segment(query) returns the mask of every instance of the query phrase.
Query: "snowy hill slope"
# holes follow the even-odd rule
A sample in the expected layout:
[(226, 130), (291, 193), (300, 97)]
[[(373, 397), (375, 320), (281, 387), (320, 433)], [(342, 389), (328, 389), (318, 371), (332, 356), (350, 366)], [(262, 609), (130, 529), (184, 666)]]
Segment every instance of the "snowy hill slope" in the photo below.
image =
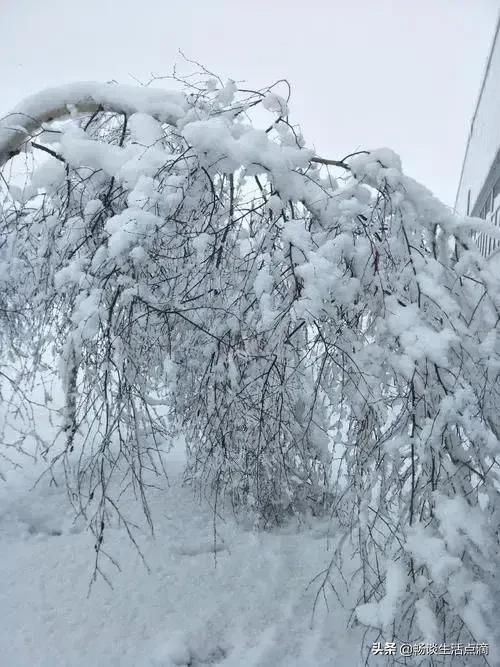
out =
[[(262, 667), (352, 666), (360, 663), (361, 637), (345, 638), (346, 610), (329, 594), (329, 613), (320, 597), (311, 623), (318, 582), (307, 587), (312, 578), (329, 564), (333, 540), (324, 521), (271, 533), (255, 532), (237, 525), (229, 513), (218, 521), (217, 553), (214, 559), (213, 515), (207, 504), (197, 502), (190, 489), (181, 486), (181, 462), (169, 462), (170, 487), (152, 493), (151, 502), (156, 534), (154, 538), (142, 528), (137, 541), (150, 569), (149, 573), (123, 530), (113, 529), (106, 534), (105, 546), (122, 570), (107, 567), (114, 590), (99, 578), (87, 597), (95, 556), (92, 537), (83, 524), (74, 523), (63, 486), (50, 486), (46, 478), (30, 490), (38, 472), (34, 467), (12, 472), (0, 489), (0, 561), (1, 565), (0, 610), (0, 664), (4, 667), (168, 667), (172, 665), (208, 665)], [(145, 523), (135, 506), (137, 522)]]

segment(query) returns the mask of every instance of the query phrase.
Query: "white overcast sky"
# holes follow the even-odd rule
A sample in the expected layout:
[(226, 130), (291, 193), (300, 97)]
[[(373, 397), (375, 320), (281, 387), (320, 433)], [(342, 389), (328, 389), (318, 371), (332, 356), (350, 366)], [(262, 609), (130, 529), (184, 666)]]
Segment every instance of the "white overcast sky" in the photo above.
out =
[(285, 76), (293, 86), (292, 119), (301, 125), (306, 139), (323, 157), (338, 158), (357, 149), (389, 146), (401, 155), (406, 172), (423, 182), (447, 204), (453, 205), (469, 126), (495, 26), (500, 0), (175, 0), (0, 0), (0, 114), (5, 113), (24, 97), (47, 86), (79, 80), (113, 80), (130, 83), (133, 76), (146, 81), (151, 73), (170, 74), (180, 50), (222, 76), (244, 81), (259, 88)]

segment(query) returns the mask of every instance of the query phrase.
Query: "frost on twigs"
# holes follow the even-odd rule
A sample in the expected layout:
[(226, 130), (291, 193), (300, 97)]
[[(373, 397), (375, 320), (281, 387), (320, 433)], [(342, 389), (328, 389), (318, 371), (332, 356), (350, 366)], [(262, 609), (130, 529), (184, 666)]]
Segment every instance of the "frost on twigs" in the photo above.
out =
[[(389, 149), (366, 151), (336, 160), (313, 155), (289, 117), (286, 83), (255, 92), (203, 73), (174, 95), (156, 89), (80, 84), (37, 95), (26, 102), (26, 113), (44, 123), (39, 137), (34, 123), (23, 125), (33, 144), (33, 155), (16, 158), (4, 168), (1, 197), (0, 336), (21, 355), (57, 356), (66, 397), (60, 436), (52, 448), (52, 464), (64, 466), (72, 500), (94, 528), (98, 555), (112, 516), (130, 526), (120, 500), (123, 489), (132, 486), (148, 511), (146, 491), (175, 435), (187, 441), (186, 479), (211, 497), (215, 514), (225, 501), (266, 528), (294, 515), (331, 513), (342, 544), (322, 579), (325, 592), (346, 554), (359, 565), (348, 585), (357, 603), (352, 617), (378, 636), (418, 642), (435, 635), (450, 642), (494, 639), (488, 620), (499, 594), (495, 570), (498, 563), (499, 347), (497, 332), (500, 302), (499, 279), (475, 247), (476, 221), (458, 219), (427, 190), (402, 172), (400, 159)], [(0, 126), (0, 154), (17, 145), (4, 120)], [(47, 110), (62, 107), (73, 111), (47, 125)]]

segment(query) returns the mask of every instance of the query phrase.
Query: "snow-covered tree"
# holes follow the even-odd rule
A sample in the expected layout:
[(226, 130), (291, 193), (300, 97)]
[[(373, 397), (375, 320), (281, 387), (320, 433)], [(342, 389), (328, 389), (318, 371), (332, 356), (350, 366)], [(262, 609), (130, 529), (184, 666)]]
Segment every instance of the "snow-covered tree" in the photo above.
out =
[[(0, 163), (3, 167), (0, 216), (0, 341), (35, 364), (23, 367), (34, 373), (45, 358), (57, 358), (65, 395), (61, 434), (46, 452), (52, 464), (64, 466), (72, 500), (91, 522), (99, 548), (110, 516), (121, 516), (120, 489), (132, 483), (147, 509), (145, 473), (162, 468), (161, 452), (180, 433), (187, 443), (186, 480), (219, 503), (230, 501), (236, 512), (249, 512), (263, 528), (284, 521), (289, 515), (330, 513), (341, 540), (322, 585), (354, 553), (360, 565), (349, 584), (358, 597), (353, 622), (365, 624), (375, 639), (441, 642), (493, 641), (498, 604), (500, 400), (499, 277), (478, 251), (473, 239), (479, 221), (456, 217), (425, 188), (403, 174), (399, 158), (389, 149), (360, 152), (335, 161), (315, 155), (290, 120), (284, 82), (255, 92), (201, 72), (196, 84), (189, 78), (180, 92), (86, 82), (35, 94), (0, 122)], [(437, 665), (446, 657), (434, 655), (421, 658)]]

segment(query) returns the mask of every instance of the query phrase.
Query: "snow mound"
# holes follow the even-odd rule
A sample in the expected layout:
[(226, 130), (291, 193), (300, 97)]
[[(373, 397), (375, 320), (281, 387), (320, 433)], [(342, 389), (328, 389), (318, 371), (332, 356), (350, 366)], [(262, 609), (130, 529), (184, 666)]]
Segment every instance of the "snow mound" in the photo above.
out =
[[(345, 640), (346, 612), (329, 598), (330, 614), (320, 601), (312, 618), (317, 585), (308, 586), (314, 576), (329, 564), (332, 542), (324, 522), (301, 527), (294, 525), (272, 533), (257, 533), (237, 525), (229, 512), (218, 522), (215, 549), (213, 515), (209, 506), (195, 500), (191, 490), (182, 486), (181, 462), (169, 462), (170, 486), (151, 495), (151, 504), (155, 525), (155, 538), (143, 528), (135, 536), (149, 568), (149, 573), (122, 529), (110, 529), (105, 537), (105, 548), (121, 569), (103, 564), (113, 590), (99, 577), (88, 592), (95, 560), (92, 537), (82, 520), (74, 524), (63, 485), (50, 485), (47, 477), (33, 487), (40, 470), (12, 472), (0, 490), (0, 561), (2, 565), (2, 585), (0, 593), (2, 664), (11, 667), (201, 667), (212, 664), (227, 667), (287, 667), (326, 666), (352, 667), (356, 662), (360, 637), (349, 646)], [(137, 507), (136, 524), (144, 525)]]

